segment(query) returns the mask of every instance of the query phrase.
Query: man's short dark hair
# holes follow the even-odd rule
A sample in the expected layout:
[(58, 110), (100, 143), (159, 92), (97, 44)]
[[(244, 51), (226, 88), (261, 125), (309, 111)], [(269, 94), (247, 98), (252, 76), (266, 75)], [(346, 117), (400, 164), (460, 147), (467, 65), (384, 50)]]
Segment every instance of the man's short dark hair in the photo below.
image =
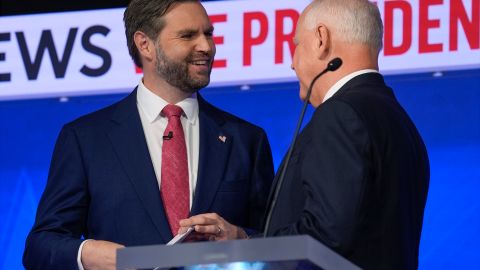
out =
[(165, 25), (165, 21), (162, 18), (174, 4), (185, 2), (198, 2), (198, 0), (131, 0), (124, 13), (125, 32), (129, 53), (137, 66), (142, 67), (142, 64), (139, 53), (134, 41), (134, 33), (137, 31), (143, 31), (150, 39), (156, 39), (159, 33)]

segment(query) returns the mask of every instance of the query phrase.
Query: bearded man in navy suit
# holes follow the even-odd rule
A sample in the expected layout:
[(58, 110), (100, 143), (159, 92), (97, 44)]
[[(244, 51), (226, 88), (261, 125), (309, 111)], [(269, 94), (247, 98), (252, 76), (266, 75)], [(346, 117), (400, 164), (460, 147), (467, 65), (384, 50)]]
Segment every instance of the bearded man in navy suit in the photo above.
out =
[[(273, 172), (273, 165), (267, 137), (262, 129), (214, 107), (204, 100), (196, 91), (208, 85), (215, 52), (212, 25), (202, 5), (195, 0), (133, 0), (125, 11), (124, 20), (129, 51), (136, 64), (144, 69), (144, 77), (138, 86), (128, 97), (113, 105), (78, 119), (64, 126), (56, 143), (47, 184), (39, 205), (35, 223), (27, 239), (23, 260), (26, 269), (114, 269), (116, 249), (126, 246), (160, 244), (168, 242), (178, 230), (179, 220), (188, 216), (207, 213), (212, 226), (207, 228), (216, 239), (246, 238), (249, 234), (260, 231)], [(186, 216), (169, 213), (167, 199), (171, 192), (162, 190), (167, 178), (185, 174), (186, 197), (178, 196), (173, 188), (174, 210), (179, 204), (187, 207)], [(163, 165), (178, 162), (176, 156), (162, 152), (170, 141), (178, 141), (183, 141), (182, 165), (173, 169)], [(172, 106), (179, 110), (176, 121), (182, 125), (174, 132), (167, 132), (171, 121), (164, 109)]]

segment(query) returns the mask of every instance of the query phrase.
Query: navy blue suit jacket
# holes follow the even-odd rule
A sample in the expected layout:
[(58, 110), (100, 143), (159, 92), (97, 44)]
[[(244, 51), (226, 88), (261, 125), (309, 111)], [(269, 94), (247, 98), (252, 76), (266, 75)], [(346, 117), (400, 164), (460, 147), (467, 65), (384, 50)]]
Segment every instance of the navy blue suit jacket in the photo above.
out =
[[(57, 140), (51, 164), (48, 181), (38, 207), (35, 223), (27, 239), (23, 260), (26, 269), (77, 269), (77, 253), (83, 238), (111, 241), (128, 246), (168, 243), (172, 237), (161, 200), (159, 189), (136, 104), (136, 91), (133, 91), (127, 98), (111, 106), (80, 118), (64, 126)], [(273, 164), (267, 137), (262, 129), (210, 105), (198, 95), (200, 132), (199, 170), (191, 215), (215, 211), (229, 222), (249, 230), (260, 230), (268, 194), (273, 176)], [(226, 142), (220, 141), (218, 136), (226, 136)]]
[(424, 143), (412, 121), (397, 101), (391, 89), (386, 86), (382, 76), (376, 73), (367, 73), (356, 77), (349, 81), (332, 97), (315, 109), (312, 118), (299, 135), (269, 227), (269, 235), (309, 234), (364, 269), (416, 269), (418, 265), (418, 252), (424, 211), (429, 183), (429, 161)]

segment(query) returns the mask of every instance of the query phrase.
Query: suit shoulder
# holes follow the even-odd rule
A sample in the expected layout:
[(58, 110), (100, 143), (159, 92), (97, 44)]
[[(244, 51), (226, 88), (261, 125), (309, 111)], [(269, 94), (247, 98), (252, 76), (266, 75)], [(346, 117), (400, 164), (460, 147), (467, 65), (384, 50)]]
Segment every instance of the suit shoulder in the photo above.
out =
[(374, 81), (373, 82), (353, 80), (352, 84), (347, 84), (344, 89), (342, 89), (336, 94), (326, 102), (338, 100), (347, 103), (354, 108), (360, 109), (360, 108), (368, 110), (377, 108), (379, 106), (386, 106), (390, 107), (399, 105), (394, 94), (393, 90), (382, 82)]
[(237, 116), (223, 110), (203, 100), (202, 103), (201, 108), (206, 110), (210, 115), (214, 115), (219, 121), (223, 121), (225, 124), (231, 128), (237, 129), (241, 132), (258, 133), (265, 133), (265, 131), (260, 127)]
[(130, 96), (123, 99), (105, 107), (101, 108), (97, 110), (81, 116), (72, 121), (65, 124), (65, 128), (76, 129), (85, 129), (85, 128), (89, 129), (104, 126), (107, 122), (111, 120), (115, 113), (118, 107), (123, 105), (129, 102)]
[(348, 118), (352, 119), (353, 118), (358, 119), (361, 114), (358, 110), (359, 110), (355, 103), (345, 99), (337, 98), (331, 98), (319, 106), (315, 111), (312, 118), (324, 117), (328, 116), (336, 118)]
[(394, 95), (392, 89), (384, 85), (372, 84), (359, 84), (339, 92), (322, 104), (325, 108), (332, 107), (336, 108), (342, 105), (348, 107), (362, 117), (369, 116), (379, 115), (383, 114), (387, 111), (399, 111), (401, 107)]

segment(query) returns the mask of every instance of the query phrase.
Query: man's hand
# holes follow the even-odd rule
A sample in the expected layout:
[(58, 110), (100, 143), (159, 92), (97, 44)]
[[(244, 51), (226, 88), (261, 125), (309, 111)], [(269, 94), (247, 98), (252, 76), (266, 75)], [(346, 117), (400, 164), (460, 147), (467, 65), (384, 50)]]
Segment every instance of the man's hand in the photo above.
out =
[(125, 246), (115, 243), (106, 241), (94, 240), (88, 240), (84, 245), (81, 254), (81, 261), (83, 266), (85, 270), (91, 270), (116, 269), (116, 251), (118, 248), (122, 248)]
[(206, 214), (202, 214), (190, 217), (191, 218), (180, 220), (180, 226), (179, 233), (185, 232), (189, 227), (193, 227), (197, 233), (201, 233), (206, 235), (209, 240), (215, 240), (219, 241), (223, 240), (244, 239), (249, 238), (245, 231), (241, 228), (237, 226), (233, 225), (229, 223), (216, 213), (208, 213)]

